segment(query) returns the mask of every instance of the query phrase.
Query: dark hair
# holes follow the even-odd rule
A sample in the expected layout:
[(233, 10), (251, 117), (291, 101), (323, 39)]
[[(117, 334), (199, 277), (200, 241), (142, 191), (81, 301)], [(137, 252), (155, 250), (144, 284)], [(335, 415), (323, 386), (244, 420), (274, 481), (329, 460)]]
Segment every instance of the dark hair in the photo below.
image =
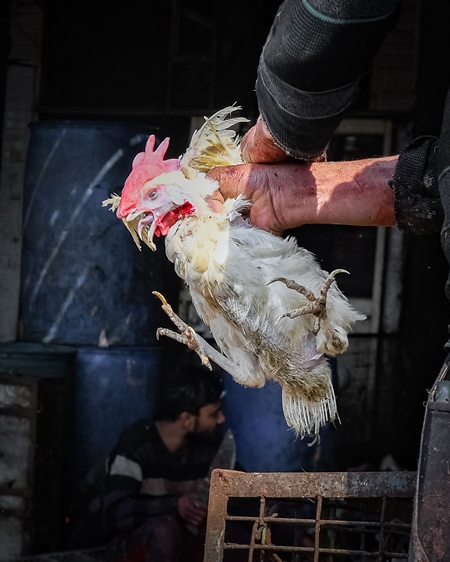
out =
[(198, 415), (201, 407), (219, 401), (223, 391), (223, 386), (219, 374), (204, 367), (197, 367), (187, 366), (167, 375), (163, 375), (160, 386), (158, 399), (153, 417), (156, 420), (175, 421), (182, 412), (188, 412), (194, 415)]

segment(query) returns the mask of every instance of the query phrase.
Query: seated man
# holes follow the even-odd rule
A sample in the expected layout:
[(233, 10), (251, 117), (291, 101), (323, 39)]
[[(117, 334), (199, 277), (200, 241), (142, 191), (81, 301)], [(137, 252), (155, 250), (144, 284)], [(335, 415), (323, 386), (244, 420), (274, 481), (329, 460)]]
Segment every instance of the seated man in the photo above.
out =
[(136, 422), (124, 430), (106, 463), (106, 478), (103, 510), (104, 524), (112, 539), (110, 545), (111, 559), (117, 561), (143, 562), (150, 561), (167, 562), (184, 561), (199, 562), (203, 561), (203, 554), (207, 507), (194, 493), (196, 481), (206, 476), (220, 441), (214, 434), (215, 428), (225, 420), (220, 399), (223, 392), (222, 384), (218, 376), (204, 368), (192, 368), (170, 377), (163, 383), (156, 413), (153, 417)]

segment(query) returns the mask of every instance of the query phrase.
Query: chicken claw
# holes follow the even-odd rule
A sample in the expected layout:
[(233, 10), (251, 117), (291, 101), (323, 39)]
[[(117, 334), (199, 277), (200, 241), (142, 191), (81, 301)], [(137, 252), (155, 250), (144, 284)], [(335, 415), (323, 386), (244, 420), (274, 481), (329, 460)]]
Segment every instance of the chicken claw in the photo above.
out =
[(166, 328), (158, 328), (156, 334), (157, 340), (162, 335), (168, 337), (185, 345), (197, 353), (203, 365), (212, 370), (210, 359), (233, 376), (233, 373), (236, 372), (236, 366), (229, 360), (210, 345), (176, 314), (163, 295), (157, 291), (151, 292), (159, 298), (162, 303), (162, 308), (169, 318), (182, 333), (178, 333)]
[(305, 296), (309, 303), (286, 313), (281, 316), (280, 319), (287, 317), (291, 319), (295, 318), (301, 315), (311, 314), (315, 316), (312, 333), (316, 336), (321, 328), (321, 321), (324, 317), (326, 313), (326, 303), (328, 291), (335, 280), (336, 275), (340, 273), (350, 273), (346, 270), (342, 269), (336, 269), (331, 272), (325, 281), (318, 297), (316, 297), (312, 291), (294, 281), (281, 277), (275, 278), (268, 282), (267, 285), (277, 281), (279, 281), (285, 284), (287, 288), (292, 289)]

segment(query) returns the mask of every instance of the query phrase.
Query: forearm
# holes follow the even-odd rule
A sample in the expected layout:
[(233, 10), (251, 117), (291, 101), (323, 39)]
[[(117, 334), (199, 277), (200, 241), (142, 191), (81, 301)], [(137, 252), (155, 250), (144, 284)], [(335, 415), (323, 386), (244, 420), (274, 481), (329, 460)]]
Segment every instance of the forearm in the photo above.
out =
[[(395, 225), (394, 206), (394, 196), (388, 182), (392, 177), (398, 157), (393, 156), (381, 159), (367, 159), (355, 161), (319, 163), (310, 164), (308, 174), (302, 173), (301, 183), (294, 175), (293, 180), (297, 186), (296, 191), (298, 197), (293, 197), (292, 204), (285, 207), (290, 216), (286, 218), (288, 224), (293, 227), (303, 224), (335, 224), (361, 226), (391, 226)], [(293, 189), (287, 189), (285, 193), (293, 193)]]
[(125, 492), (116, 491), (110, 492), (105, 495), (104, 510), (103, 512), (105, 525), (108, 529), (114, 532), (127, 531), (137, 528), (150, 516), (167, 515), (178, 516), (178, 496), (166, 496), (154, 497), (142, 494), (130, 495)]
[(393, 156), (380, 159), (368, 159), (355, 161), (262, 165), (246, 165), (217, 169), (215, 176), (220, 182), (222, 195), (233, 197), (242, 192), (246, 198), (252, 201), (250, 212), (250, 222), (257, 227), (280, 234), (285, 230), (308, 224), (331, 224), (377, 226), (391, 226), (395, 224), (394, 211), (394, 194), (388, 183), (394, 173), (397, 157)]
[(439, 232), (444, 218), (444, 212), (438, 185), (437, 155), (447, 153), (439, 149), (439, 144), (445, 148), (445, 143), (431, 136), (423, 136), (415, 139), (397, 156), (341, 162), (316, 163), (308, 164), (309, 176), (303, 173), (303, 180), (296, 182), (303, 187), (299, 191), (302, 197), (303, 207), (292, 200), (291, 205), (280, 202), (291, 215), (287, 220), (290, 224), (299, 225), (301, 216), (304, 223), (342, 224), (364, 226), (396, 226), (405, 231), (420, 235)]
[(355, 161), (271, 164), (247, 164), (213, 169), (208, 175), (220, 183), (220, 194), (222, 198), (236, 197), (240, 192), (253, 203), (250, 209), (250, 221), (253, 225), (280, 235), (286, 230), (306, 224), (335, 224), (361, 226), (397, 226), (403, 230), (417, 234), (437, 233), (442, 225), (444, 213), (438, 187), (436, 160), (438, 141), (433, 137), (421, 137), (411, 142), (399, 156), (364, 159)]

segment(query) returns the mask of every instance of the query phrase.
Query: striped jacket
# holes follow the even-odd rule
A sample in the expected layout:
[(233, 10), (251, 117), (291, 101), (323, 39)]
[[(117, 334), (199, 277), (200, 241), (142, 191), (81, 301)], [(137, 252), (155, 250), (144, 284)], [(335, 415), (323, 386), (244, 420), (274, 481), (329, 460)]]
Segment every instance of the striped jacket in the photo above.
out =
[(204, 436), (192, 436), (187, 445), (174, 454), (167, 450), (152, 419), (146, 418), (128, 427), (122, 434), (106, 463), (106, 474), (103, 504), (103, 515), (105, 530), (111, 535), (136, 529), (150, 516), (165, 514), (178, 516), (178, 497), (193, 491), (197, 479), (204, 478), (207, 474), (211, 463), (219, 444), (219, 439), (212, 435)]

